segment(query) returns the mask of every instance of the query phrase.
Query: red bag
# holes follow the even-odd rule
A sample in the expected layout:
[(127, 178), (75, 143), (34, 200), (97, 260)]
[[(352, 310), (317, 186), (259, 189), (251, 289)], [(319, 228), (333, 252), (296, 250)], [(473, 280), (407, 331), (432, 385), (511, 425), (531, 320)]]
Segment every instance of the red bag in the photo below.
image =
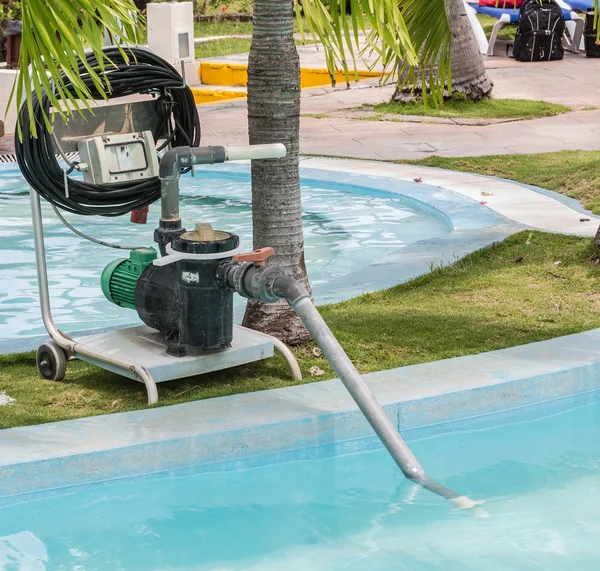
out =
[(516, 3), (516, 8), (520, 8), (524, 0), (479, 0), (478, 3), (479, 6), (493, 7), (495, 8), (506, 9), (510, 8), (511, 9), (515, 8)]

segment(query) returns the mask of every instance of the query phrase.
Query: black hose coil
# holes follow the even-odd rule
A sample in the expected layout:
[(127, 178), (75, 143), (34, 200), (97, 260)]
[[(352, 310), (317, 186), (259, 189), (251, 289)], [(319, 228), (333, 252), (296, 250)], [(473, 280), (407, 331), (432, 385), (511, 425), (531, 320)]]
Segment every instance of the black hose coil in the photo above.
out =
[[(44, 94), (41, 103), (34, 92), (33, 97), (33, 107), (38, 137), (31, 136), (31, 121), (26, 103), (20, 108), (19, 119), (22, 127), (23, 141), (15, 133), (15, 148), (18, 164), (25, 178), (31, 187), (49, 202), (66, 211), (83, 215), (118, 216), (148, 205), (160, 198), (160, 180), (156, 177), (135, 183), (129, 182), (104, 187), (69, 178), (68, 183), (68, 198), (65, 193), (64, 172), (56, 158), (52, 134), (46, 130), (43, 118), (43, 111), (48, 112), (50, 107), (48, 96)], [(155, 137), (163, 131), (172, 114), (174, 125), (169, 139), (162, 146), (200, 146), (200, 124), (193, 95), (189, 87), (183, 85), (182, 78), (173, 66), (146, 49), (138, 48), (125, 48), (130, 61), (126, 61), (117, 47), (107, 47), (104, 52), (113, 63), (106, 66), (106, 75), (109, 85), (109, 99), (135, 94), (159, 94), (162, 101), (164, 113), (156, 130)], [(79, 74), (95, 99), (103, 99), (80, 60)], [(87, 63), (103, 77), (97, 58), (91, 52), (87, 57)], [(78, 98), (69, 80), (63, 75), (67, 90)]]

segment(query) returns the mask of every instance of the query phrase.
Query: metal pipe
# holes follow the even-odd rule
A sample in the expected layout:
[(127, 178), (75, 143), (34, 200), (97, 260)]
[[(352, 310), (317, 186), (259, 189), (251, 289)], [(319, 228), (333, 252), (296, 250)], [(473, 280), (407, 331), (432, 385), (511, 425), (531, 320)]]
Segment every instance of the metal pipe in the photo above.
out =
[(406, 478), (426, 489), (444, 498), (460, 508), (471, 508), (477, 506), (476, 502), (445, 487), (428, 476), (379, 403), (375, 398), (316, 308), (312, 301), (306, 288), (299, 282), (288, 276), (280, 276), (273, 281), (273, 292), (280, 297), (285, 299), (300, 318), (327, 359), (378, 436)]
[(179, 181), (181, 169), (200, 164), (206, 164), (223, 163), (226, 159), (225, 147), (185, 147), (175, 147), (166, 152), (160, 160), (159, 175), (161, 183), (161, 220), (173, 222), (180, 219), (179, 212)]
[(144, 367), (132, 361), (116, 358), (109, 353), (95, 349), (85, 344), (77, 342), (65, 336), (56, 326), (52, 317), (48, 283), (46, 259), (40, 196), (30, 186), (30, 194), (36, 263), (41, 312), (44, 325), (51, 338), (70, 356), (80, 354), (117, 367), (135, 373), (139, 380), (145, 384), (149, 404), (155, 404), (158, 400), (158, 393), (156, 384), (149, 371)]
[(180, 220), (179, 209), (179, 183), (178, 179), (161, 179), (161, 220), (170, 222), (174, 222)]
[(302, 283), (289, 276), (284, 275), (281, 269), (273, 266), (259, 267), (250, 263), (228, 263), (223, 269), (223, 286), (236, 291), (242, 296), (261, 300), (268, 303), (281, 298), (285, 299), (300, 318), (366, 418), (406, 478), (449, 501), (459, 508), (475, 508), (478, 503), (445, 487), (428, 476), (379, 403), (369, 389), (314, 305), (306, 288)]
[(42, 217), (40, 199), (39, 195), (30, 187), (30, 196), (34, 242), (39, 293), (41, 312), (44, 325), (51, 338), (63, 349), (68, 350), (72, 342), (61, 333), (56, 326), (52, 318), (49, 293), (47, 273), (46, 259)]
[(294, 381), (298, 382), (302, 380), (302, 373), (297, 361), (293, 353), (285, 343), (276, 337), (267, 334), (263, 332), (260, 333), (272, 341), (275, 349), (285, 360), (289, 367)]

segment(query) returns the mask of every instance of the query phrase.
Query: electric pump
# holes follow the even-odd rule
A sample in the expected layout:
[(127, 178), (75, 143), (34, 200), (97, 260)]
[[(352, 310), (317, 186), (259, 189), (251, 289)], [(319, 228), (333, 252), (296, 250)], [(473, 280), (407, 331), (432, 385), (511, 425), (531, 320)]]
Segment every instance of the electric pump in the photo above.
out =
[[(146, 384), (149, 405), (158, 401), (157, 382), (194, 375), (264, 358), (276, 346), (290, 363), (297, 365), (291, 352), (277, 340), (233, 324), (233, 293), (270, 303), (284, 298), (299, 316), (406, 478), (461, 507), (474, 507), (476, 503), (429, 478), (320, 315), (304, 286), (268, 262), (272, 248), (244, 253), (237, 235), (214, 229), (204, 220), (184, 229), (179, 210), (179, 178), (197, 165), (217, 164), (232, 160), (276, 160), (286, 155), (285, 145), (277, 144), (238, 147), (200, 146), (200, 125), (192, 93), (172, 66), (143, 48), (125, 48), (128, 57), (118, 48), (106, 49), (111, 62), (104, 76), (93, 53), (79, 65), (80, 76), (97, 99), (101, 96), (87, 70), (91, 67), (110, 82), (110, 99), (139, 93), (145, 100), (98, 107), (93, 115), (73, 116), (66, 126), (57, 121), (52, 130), (32, 136), (31, 120), (44, 126), (44, 116), (52, 116), (47, 96), (23, 104), (19, 115), (24, 138), (14, 138), (18, 163), (29, 184), (42, 317), (51, 339), (38, 348), (37, 365), (42, 378), (61, 381), (69, 358), (80, 358)], [(144, 325), (74, 338), (62, 332), (55, 324), (51, 313), (40, 197), (51, 203), (58, 218), (79, 235), (105, 246), (120, 247), (77, 231), (60, 212), (89, 216), (118, 216), (131, 213), (131, 222), (147, 223), (148, 206), (160, 199), (161, 215), (153, 235), (155, 246), (130, 248), (129, 258), (116, 259), (105, 268), (100, 279), (102, 292), (110, 302), (135, 311)], [(74, 99), (79, 95), (65, 76), (66, 89)], [(76, 151), (78, 160), (68, 157)]]

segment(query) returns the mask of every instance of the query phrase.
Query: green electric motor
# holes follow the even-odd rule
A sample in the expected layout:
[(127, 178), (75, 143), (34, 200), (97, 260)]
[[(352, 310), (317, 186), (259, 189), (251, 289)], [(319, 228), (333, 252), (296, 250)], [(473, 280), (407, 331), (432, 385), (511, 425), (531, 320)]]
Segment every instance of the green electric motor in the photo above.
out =
[(107, 299), (116, 305), (127, 308), (135, 309), (135, 292), (137, 283), (139, 278), (143, 272), (157, 257), (157, 252), (152, 248), (132, 250), (129, 259), (119, 259), (115, 260), (106, 266), (101, 275), (101, 289)]

